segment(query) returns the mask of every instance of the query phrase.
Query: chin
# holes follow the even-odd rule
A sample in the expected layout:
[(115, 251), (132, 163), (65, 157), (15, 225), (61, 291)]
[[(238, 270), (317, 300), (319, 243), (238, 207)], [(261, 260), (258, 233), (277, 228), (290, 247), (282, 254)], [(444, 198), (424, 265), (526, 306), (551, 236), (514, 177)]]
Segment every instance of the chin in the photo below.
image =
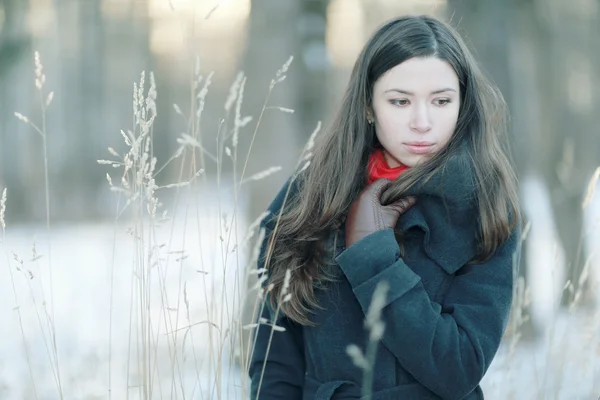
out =
[(410, 154), (403, 157), (396, 158), (401, 164), (406, 166), (409, 167), (413, 167), (425, 161), (425, 157), (417, 155)]
[(432, 154), (425, 154), (423, 155), (412, 155), (409, 157), (407, 157), (407, 166), (412, 167), (425, 163), (434, 155)]
[(397, 153), (387, 153), (393, 158), (395, 162), (408, 167), (413, 167), (417, 165), (426, 161), (428, 157), (427, 158), (427, 154), (419, 155), (421, 154), (414, 154), (407, 152), (401, 151)]

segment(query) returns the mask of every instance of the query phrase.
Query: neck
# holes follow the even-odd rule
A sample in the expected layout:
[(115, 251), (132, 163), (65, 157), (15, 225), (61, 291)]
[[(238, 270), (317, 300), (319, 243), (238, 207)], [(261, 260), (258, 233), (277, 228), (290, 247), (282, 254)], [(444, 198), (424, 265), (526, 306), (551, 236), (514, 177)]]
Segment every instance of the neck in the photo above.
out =
[(387, 166), (391, 168), (395, 168), (400, 166), (403, 165), (399, 163), (389, 155), (387, 151), (383, 150), (382, 151), (383, 155), (386, 162)]

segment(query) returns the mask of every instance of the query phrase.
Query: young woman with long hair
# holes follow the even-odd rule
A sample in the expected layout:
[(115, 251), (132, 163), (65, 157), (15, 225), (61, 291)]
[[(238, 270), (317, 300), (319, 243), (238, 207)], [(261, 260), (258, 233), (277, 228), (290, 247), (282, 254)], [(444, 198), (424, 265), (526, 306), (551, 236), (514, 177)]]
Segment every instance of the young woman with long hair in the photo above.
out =
[[(363, 393), (363, 369), (353, 361), (347, 350), (352, 344), (365, 351), (371, 339), (378, 339), (371, 376), (372, 399), (483, 399), (480, 383), (500, 345), (511, 307), (514, 275), (519, 260), (521, 228), (517, 182), (508, 157), (505, 134), (506, 108), (500, 92), (485, 78), (460, 36), (448, 25), (430, 16), (406, 16), (389, 21), (374, 33), (358, 57), (339, 110), (329, 128), (317, 138), (309, 167), (293, 174), (270, 205), (258, 265), (266, 274), (266, 306), (261, 316), (278, 327), (263, 324), (257, 329), (249, 373), (252, 399), (359, 399)], [(384, 282), (387, 290), (379, 301), (380, 324), (365, 330), (365, 320), (374, 296)]]

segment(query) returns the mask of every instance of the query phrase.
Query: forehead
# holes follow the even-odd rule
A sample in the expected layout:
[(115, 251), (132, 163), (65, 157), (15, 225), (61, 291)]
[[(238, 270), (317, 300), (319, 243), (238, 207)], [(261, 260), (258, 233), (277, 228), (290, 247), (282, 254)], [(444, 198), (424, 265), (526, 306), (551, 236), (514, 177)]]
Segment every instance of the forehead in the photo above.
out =
[(443, 88), (450, 88), (454, 89), (458, 92), (459, 89), (458, 78), (453, 68), (447, 62), (435, 57), (429, 57), (425, 58), (411, 58), (385, 72), (377, 81), (374, 86), (375, 91), (384, 91), (392, 88), (405, 90), (413, 92), (429, 92)]

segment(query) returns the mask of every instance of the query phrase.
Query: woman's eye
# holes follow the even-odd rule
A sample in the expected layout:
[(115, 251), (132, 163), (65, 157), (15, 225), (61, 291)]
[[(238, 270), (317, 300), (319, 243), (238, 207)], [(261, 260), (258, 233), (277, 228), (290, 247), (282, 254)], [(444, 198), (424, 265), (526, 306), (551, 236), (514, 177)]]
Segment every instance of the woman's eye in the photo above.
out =
[(444, 106), (450, 103), (452, 101), (449, 99), (437, 99), (433, 102), (437, 105), (440, 106)]
[(406, 99), (397, 99), (395, 100), (391, 100), (391, 103), (396, 106), (400, 106), (403, 107), (408, 105), (409, 103), (410, 102)]

